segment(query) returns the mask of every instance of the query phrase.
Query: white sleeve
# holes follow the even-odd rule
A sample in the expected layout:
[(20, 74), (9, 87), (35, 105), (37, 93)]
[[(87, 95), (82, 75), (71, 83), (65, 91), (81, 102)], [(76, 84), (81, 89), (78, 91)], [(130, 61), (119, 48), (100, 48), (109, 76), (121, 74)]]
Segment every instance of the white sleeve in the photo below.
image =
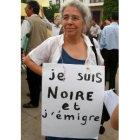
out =
[(51, 51), (50, 40), (48, 39), (46, 40), (30, 52), (29, 55), (33, 62), (37, 64), (38, 65), (40, 65), (45, 62), (49, 62), (48, 61), (50, 57)]
[(94, 27), (91, 27), (90, 30), (91, 35), (93, 35), (93, 31), (94, 33), (93, 28)]
[(27, 21), (29, 20), (24, 20), (21, 27), (21, 39), (24, 39), (26, 35), (26, 34), (30, 33), (31, 27), (29, 22)]
[(52, 29), (53, 24), (50, 22), (49, 21), (45, 16), (43, 19), (45, 22), (47, 26), (51, 31)]
[(94, 42), (97, 54), (98, 64), (99, 65), (104, 65), (104, 60), (102, 56), (100, 51), (99, 44), (96, 39), (93, 38), (93, 42)]
[(97, 34), (101, 34), (101, 29), (99, 27)]

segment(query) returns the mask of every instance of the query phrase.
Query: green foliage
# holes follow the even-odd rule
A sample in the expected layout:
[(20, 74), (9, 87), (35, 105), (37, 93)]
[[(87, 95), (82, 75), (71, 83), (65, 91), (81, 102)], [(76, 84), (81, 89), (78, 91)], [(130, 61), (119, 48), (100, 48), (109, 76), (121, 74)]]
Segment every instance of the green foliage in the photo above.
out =
[(59, 11), (59, 6), (56, 4), (51, 4), (50, 7), (43, 7), (44, 13), (46, 17), (48, 20), (52, 20), (53, 22), (54, 18), (54, 13), (58, 13)]
[(111, 17), (113, 12), (116, 11), (120, 10), (119, 9), (119, 1), (117, 0), (104, 0), (103, 11), (103, 21), (107, 19), (111, 19), (109, 18)]
[(26, 0), (21, 0), (21, 3), (26, 3)]

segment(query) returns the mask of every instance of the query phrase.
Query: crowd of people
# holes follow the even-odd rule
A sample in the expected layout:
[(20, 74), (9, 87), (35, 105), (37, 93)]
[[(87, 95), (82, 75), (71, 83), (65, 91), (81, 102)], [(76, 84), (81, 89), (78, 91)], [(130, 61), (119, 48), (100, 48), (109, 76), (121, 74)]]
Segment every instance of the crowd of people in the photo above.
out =
[[(96, 19), (91, 19), (91, 13), (88, 7), (84, 5), (78, 1), (71, 1), (64, 4), (60, 9), (60, 13), (61, 17), (57, 17), (54, 23), (51, 23), (46, 17), (43, 10), (42, 6), (35, 1), (28, 1), (25, 10), (27, 16), (24, 20), (21, 27), (21, 41), (27, 37), (29, 38), (29, 42), (25, 52), (26, 58), (25, 56), (24, 62), (27, 67), (27, 81), (30, 93), (30, 102), (23, 104), (23, 108), (35, 108), (39, 106), (39, 98), (41, 90), (42, 72), (42, 63), (58, 63), (87, 65), (88, 64), (93, 65), (97, 65), (98, 60), (98, 65), (105, 66), (105, 79), (107, 82), (107, 74), (109, 69), (109, 89), (113, 89), (115, 92), (115, 78), (117, 71), (118, 67), (119, 53), (119, 45), (118, 41), (119, 35), (119, 25), (118, 27), (119, 17), (118, 12), (113, 12), (112, 17), (112, 21), (106, 20), (99, 25), (97, 23)], [(97, 55), (97, 60), (92, 58), (96, 56), (91, 48), (93, 45), (90, 38), (92, 38), (94, 44), (96, 49)], [(47, 137), (47, 140), (67, 140), (67, 138), (63, 138)], [(52, 37), (47, 37), (47, 28), (52, 31)], [(41, 10), (41, 16), (39, 16), (39, 10)]]

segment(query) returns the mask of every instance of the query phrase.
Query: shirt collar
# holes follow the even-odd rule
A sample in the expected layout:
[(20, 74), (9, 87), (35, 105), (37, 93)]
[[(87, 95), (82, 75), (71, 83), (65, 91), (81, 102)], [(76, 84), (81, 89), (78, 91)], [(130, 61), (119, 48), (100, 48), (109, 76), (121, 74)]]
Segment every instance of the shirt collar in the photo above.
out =
[(39, 16), (36, 14), (32, 14), (31, 17), (35, 16)]
[(64, 33), (60, 35), (60, 40), (58, 37), (59, 46), (62, 46), (64, 43)]
[(91, 46), (93, 46), (88, 36), (84, 34), (82, 34), (82, 35), (84, 39), (84, 41), (88, 47)]
[[(94, 51), (91, 51), (91, 46), (93, 46), (89, 38), (89, 37), (84, 34), (82, 34), (82, 35), (84, 39), (84, 41), (87, 47), (87, 56), (86, 63), (87, 63), (90, 57), (91, 52), (92, 52)], [(59, 45), (59, 50), (61, 51), (62, 50), (62, 46), (64, 43), (64, 33), (62, 34), (57, 36), (57, 38)], [(93, 54), (94, 53), (92, 53), (92, 54)]]
[[(84, 41), (87, 47), (87, 61), (89, 57), (91, 52), (91, 46), (93, 46), (89, 38), (89, 37), (84, 34), (82, 34), (82, 35), (84, 39)], [(62, 35), (58, 35), (58, 36), (57, 40), (58, 38), (59, 48), (61, 51), (62, 47), (63, 43), (64, 45), (64, 32)], [(59, 37), (60, 37), (60, 38), (59, 39)]]
[[(87, 47), (92, 46), (93, 46), (90, 40), (89, 41), (89, 37), (84, 34), (82, 34), (82, 35), (84, 39), (85, 44), (86, 42)], [(58, 38), (59, 42), (58, 40), (60, 46), (62, 46), (64, 42), (64, 32), (61, 36), (60, 34), (60, 38)]]
[(54, 25), (55, 27), (60, 28), (61, 28), (62, 25), (61, 24), (58, 26)]
[(118, 25), (118, 23), (117, 22), (113, 22), (110, 24), (114, 25)]

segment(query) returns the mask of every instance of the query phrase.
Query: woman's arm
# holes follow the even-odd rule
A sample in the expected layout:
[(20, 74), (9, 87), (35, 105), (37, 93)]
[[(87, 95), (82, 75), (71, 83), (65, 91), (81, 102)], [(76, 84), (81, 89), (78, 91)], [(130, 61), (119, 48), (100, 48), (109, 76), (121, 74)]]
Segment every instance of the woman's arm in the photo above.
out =
[(45, 16), (44, 11), (42, 5), (40, 5), (41, 18), (43, 19)]
[(37, 74), (42, 76), (42, 68), (43, 67), (39, 66), (32, 61), (29, 55), (27, 55), (24, 60), (23, 62), (24, 62), (26, 66), (30, 68), (31, 70)]
[(111, 119), (111, 126), (116, 130), (120, 129), (119, 128), (119, 116), (118, 115), (119, 111), (118, 107), (119, 109), (119, 105), (117, 105), (112, 114)]

